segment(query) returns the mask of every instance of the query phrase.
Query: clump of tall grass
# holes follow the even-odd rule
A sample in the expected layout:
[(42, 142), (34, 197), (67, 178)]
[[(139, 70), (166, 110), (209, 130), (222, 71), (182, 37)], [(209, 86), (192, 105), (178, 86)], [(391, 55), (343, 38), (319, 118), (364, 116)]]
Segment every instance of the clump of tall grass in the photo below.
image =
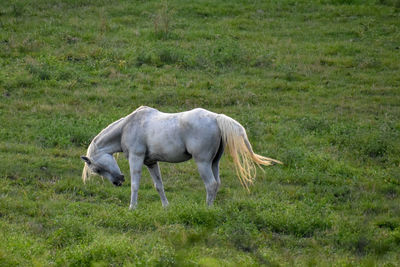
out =
[(169, 38), (170, 36), (171, 30), (170, 28), (171, 24), (172, 12), (168, 5), (169, 4), (165, 1), (162, 6), (154, 16), (153, 22), (154, 28), (154, 33), (156, 38), (158, 39), (165, 40)]

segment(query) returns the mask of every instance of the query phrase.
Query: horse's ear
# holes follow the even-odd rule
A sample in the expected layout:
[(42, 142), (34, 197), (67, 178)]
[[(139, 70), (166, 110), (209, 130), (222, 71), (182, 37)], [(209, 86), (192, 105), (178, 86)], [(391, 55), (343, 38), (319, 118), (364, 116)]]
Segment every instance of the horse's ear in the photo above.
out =
[(81, 159), (89, 165), (91, 164), (91, 160), (87, 157), (85, 156), (81, 156)]

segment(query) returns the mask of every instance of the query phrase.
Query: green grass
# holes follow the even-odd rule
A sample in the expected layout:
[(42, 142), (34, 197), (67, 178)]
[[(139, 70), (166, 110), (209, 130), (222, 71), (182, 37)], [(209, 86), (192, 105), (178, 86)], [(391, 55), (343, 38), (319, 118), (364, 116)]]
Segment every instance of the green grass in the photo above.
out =
[[(251, 266), (315, 266), (396, 266), (400, 261), (400, 6), (399, 0), (241, 1), (95, 1), (85, 0), (63, 1), (1, 1), (0, 28), (0, 266), (7, 266)], [(118, 188), (96, 177), (84, 186), (80, 178), (83, 164), (80, 160), (92, 138), (108, 124), (131, 112), (141, 105), (152, 106), (166, 112), (177, 112), (199, 107), (229, 115), (243, 124), (256, 152), (282, 161), (286, 164), (258, 171), (258, 179), (249, 194), (240, 186), (228, 157), (224, 157), (221, 164), (222, 187), (212, 208), (205, 206), (205, 189), (193, 162), (160, 165), (170, 207), (164, 210), (147, 171), (143, 173), (137, 211), (129, 212), (130, 182)], [(119, 163), (123, 172), (128, 173), (128, 162), (120, 156)]]

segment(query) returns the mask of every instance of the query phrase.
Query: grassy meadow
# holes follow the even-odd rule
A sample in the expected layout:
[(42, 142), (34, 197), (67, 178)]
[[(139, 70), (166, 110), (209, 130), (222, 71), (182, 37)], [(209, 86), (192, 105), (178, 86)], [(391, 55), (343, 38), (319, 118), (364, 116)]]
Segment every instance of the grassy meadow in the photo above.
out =
[[(400, 2), (396, 0), (299, 0), (236, 1), (214, 0), (184, 1), (20, 0), (0, 0), (0, 266), (324, 266), (400, 266)], [(164, 210), (147, 170), (143, 171), (137, 211), (129, 211), (130, 181), (118, 188), (96, 176), (85, 185), (81, 179), (83, 163), (80, 159), (91, 140), (103, 128), (142, 105), (151, 106), (165, 112), (177, 112), (199, 107), (231, 116), (244, 126), (256, 153), (284, 161), (285, 165), (259, 169), (257, 180), (248, 194), (241, 186), (228, 157), (224, 156), (221, 163), (221, 189), (212, 208), (206, 207), (204, 185), (192, 161), (179, 164), (160, 163), (169, 207)], [(128, 162), (122, 155), (118, 160), (123, 173), (129, 174)]]

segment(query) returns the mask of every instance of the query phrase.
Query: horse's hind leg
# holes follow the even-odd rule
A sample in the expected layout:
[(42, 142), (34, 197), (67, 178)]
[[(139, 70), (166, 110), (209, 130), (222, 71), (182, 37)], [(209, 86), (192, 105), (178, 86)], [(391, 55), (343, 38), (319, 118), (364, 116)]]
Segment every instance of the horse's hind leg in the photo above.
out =
[(212, 168), (213, 174), (217, 184), (216, 190), (215, 194), (217, 194), (219, 188), (221, 183), (219, 173), (219, 163), (221, 158), (224, 151), (224, 146), (221, 139), (220, 144), (217, 153), (214, 158), (212, 164)]
[(153, 180), (155, 187), (157, 190), (160, 196), (162, 202), (162, 206), (165, 207), (169, 205), (169, 203), (167, 199), (165, 194), (163, 185), (160, 171), (158, 162), (154, 164), (147, 167)]
[(207, 196), (206, 201), (209, 206), (213, 204), (218, 186), (213, 173), (212, 168), (212, 164), (211, 162), (203, 161), (196, 161), (200, 175), (204, 182), (206, 188)]

